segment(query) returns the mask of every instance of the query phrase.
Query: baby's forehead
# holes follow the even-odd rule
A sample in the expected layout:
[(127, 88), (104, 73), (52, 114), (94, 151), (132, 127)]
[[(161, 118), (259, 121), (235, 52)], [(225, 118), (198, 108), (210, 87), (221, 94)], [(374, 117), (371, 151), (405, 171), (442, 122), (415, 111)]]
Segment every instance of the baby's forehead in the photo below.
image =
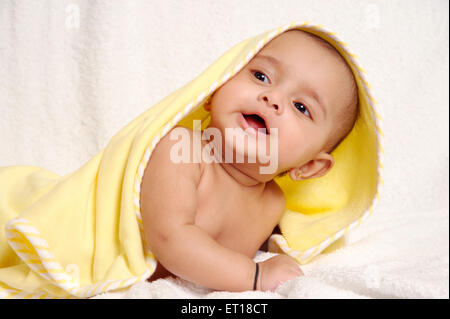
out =
[(319, 36), (309, 32), (297, 29), (289, 30), (281, 34), (277, 37), (270, 41), (256, 56), (263, 53), (268, 51), (273, 52), (277, 52), (285, 50), (290, 50), (294, 52), (301, 51), (305, 46), (309, 47), (313, 46), (320, 49), (325, 49), (321, 52), (329, 52), (331, 56), (337, 57), (343, 62), (347, 65), (346, 61), (341, 55), (335, 47), (327, 41), (323, 39)]
[[(296, 29), (284, 32), (277, 37), (273, 39), (254, 56), (250, 61), (260, 61), (264, 60), (269, 63), (281, 69), (292, 69), (298, 66), (307, 65), (308, 71), (316, 71), (318, 66), (319, 70), (325, 68), (335, 73), (339, 73), (340, 76), (344, 76), (351, 81), (354, 81), (353, 71), (344, 57), (343, 58), (336, 48), (325, 40), (314, 34), (301, 30)], [(298, 70), (300, 71), (305, 69), (300, 67)]]

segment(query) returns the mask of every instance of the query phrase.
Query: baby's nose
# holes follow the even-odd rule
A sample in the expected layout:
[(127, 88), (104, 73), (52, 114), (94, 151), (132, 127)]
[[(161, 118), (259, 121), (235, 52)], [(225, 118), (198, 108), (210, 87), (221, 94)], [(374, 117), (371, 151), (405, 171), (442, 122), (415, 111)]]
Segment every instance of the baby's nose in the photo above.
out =
[[(272, 104), (272, 105), (275, 109), (276, 110), (280, 109), (278, 108), (280, 107), (276, 104)], [(266, 95), (265, 97), (264, 95), (263, 99), (266, 103), (267, 102), (269, 101)]]

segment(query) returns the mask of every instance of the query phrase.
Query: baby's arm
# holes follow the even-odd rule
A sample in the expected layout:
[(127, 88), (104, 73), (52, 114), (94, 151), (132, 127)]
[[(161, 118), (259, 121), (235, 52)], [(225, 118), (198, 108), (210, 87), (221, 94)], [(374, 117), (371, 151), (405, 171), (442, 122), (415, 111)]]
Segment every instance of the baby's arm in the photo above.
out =
[(146, 240), (157, 260), (168, 270), (174, 274), (189, 281), (217, 290), (240, 291), (252, 289), (256, 267), (252, 259), (242, 254), (224, 247), (218, 243), (203, 230), (195, 225), (195, 220), (197, 208), (197, 186), (200, 180), (201, 168), (199, 163), (173, 163), (170, 159), (170, 149), (177, 141), (169, 140), (170, 132), (159, 142), (150, 159), (143, 178), (141, 190), (141, 208)]

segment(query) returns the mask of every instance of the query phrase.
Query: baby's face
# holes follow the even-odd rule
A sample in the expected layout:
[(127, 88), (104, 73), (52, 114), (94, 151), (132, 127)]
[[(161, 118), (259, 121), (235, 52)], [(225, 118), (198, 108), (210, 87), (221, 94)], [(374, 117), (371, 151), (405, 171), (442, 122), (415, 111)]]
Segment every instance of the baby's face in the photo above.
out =
[[(298, 31), (287, 31), (271, 41), (240, 71), (216, 91), (212, 98), (210, 107), (211, 117), (210, 127), (217, 127), (225, 137), (225, 128), (244, 128), (248, 125), (266, 127), (269, 132), (274, 128), (278, 128), (278, 170), (269, 176), (260, 175), (255, 164), (238, 164), (241, 171), (261, 181), (268, 181), (280, 173), (292, 169), (301, 170), (306, 177), (310, 173), (317, 177), (325, 174), (333, 166), (333, 158), (323, 150), (332, 130), (336, 115), (351, 101), (352, 91), (352, 81), (344, 63), (314, 39)], [(258, 114), (265, 121), (247, 116), (251, 114)]]

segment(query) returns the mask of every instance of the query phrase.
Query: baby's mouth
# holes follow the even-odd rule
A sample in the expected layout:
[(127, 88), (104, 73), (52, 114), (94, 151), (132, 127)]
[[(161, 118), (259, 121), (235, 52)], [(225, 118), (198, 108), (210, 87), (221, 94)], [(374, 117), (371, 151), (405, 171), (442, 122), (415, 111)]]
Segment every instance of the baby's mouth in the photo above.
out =
[(269, 129), (267, 128), (265, 120), (260, 116), (256, 114), (242, 114), (244, 118), (245, 121), (247, 122), (248, 126), (254, 128), (258, 133), (258, 128), (264, 128), (266, 129), (266, 133), (267, 135), (270, 134)]

